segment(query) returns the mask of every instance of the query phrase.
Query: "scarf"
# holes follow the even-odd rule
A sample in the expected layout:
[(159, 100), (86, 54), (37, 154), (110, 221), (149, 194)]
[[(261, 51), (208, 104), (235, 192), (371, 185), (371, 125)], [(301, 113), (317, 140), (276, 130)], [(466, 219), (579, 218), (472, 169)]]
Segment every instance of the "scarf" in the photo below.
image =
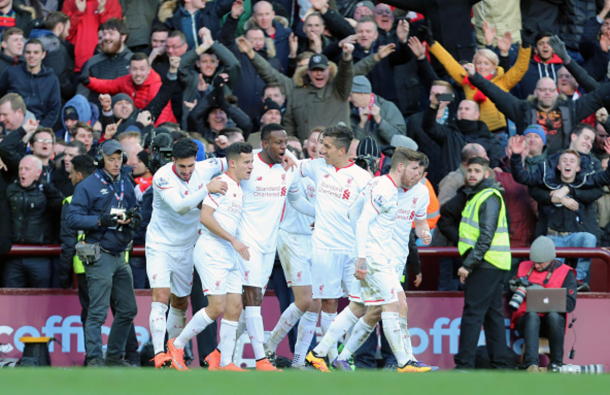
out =
[[(475, 90), (475, 93), (473, 99), (476, 103), (480, 104), (486, 101), (487, 97), (475, 87), (471, 84), (467, 75), (463, 78), (462, 84), (465, 85), (469, 85), (471, 89)], [(490, 82), (494, 74), (489, 74), (487, 77), (483, 77)]]

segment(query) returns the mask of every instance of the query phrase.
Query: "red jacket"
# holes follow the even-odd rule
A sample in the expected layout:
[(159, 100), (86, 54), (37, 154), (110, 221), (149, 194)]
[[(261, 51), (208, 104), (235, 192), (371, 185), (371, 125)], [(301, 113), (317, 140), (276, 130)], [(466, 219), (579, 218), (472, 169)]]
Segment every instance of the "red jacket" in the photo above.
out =
[(112, 18), (122, 19), (122, 9), (118, 0), (107, 0), (104, 12), (100, 14), (97, 10), (98, 4), (98, 0), (87, 0), (87, 5), (84, 13), (79, 11), (74, 0), (66, 0), (63, 4), (62, 11), (70, 18), (71, 26), (67, 40), (71, 43), (75, 45), (75, 71), (79, 72), (84, 64), (94, 53), (95, 49), (98, 44), (98, 27), (107, 21)]
[[(161, 88), (162, 80), (158, 73), (151, 68), (150, 74), (143, 84), (138, 86), (135, 85), (130, 75), (126, 75), (113, 80), (106, 80), (90, 77), (90, 81), (87, 87), (94, 92), (112, 95), (120, 93), (125, 93), (131, 97), (136, 108), (142, 110), (151, 102)], [(168, 102), (167, 106), (163, 110), (158, 119), (156, 125), (166, 122), (177, 122), (171, 109), (171, 103)]]

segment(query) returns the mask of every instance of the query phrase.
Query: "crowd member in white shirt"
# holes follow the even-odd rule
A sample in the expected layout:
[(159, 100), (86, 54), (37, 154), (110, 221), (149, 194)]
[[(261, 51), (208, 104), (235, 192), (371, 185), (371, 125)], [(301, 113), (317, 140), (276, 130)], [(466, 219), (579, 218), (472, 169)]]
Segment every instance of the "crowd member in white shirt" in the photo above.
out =
[[(369, 173), (356, 165), (349, 159), (348, 152), (353, 136), (351, 130), (344, 126), (338, 125), (327, 128), (323, 135), (323, 145), (319, 148), (320, 159), (304, 161), (299, 164), (301, 176), (310, 178), (315, 184), (316, 188), (315, 210), (316, 220), (312, 238), (312, 282), (313, 300), (321, 299), (321, 327), (324, 334), (337, 315), (338, 299), (348, 291), (353, 280), (354, 260), (352, 256), (355, 235), (348, 218), (348, 209), (371, 178)], [(336, 344), (331, 347), (331, 358), (336, 352)], [(358, 321), (355, 316), (353, 322)]]
[[(146, 235), (147, 274), (152, 291), (152, 301), (150, 317), (150, 327), (155, 353), (155, 366), (159, 368), (171, 364), (171, 358), (163, 352), (166, 329), (170, 338), (178, 336), (186, 321), (186, 314), (193, 276), (193, 249), (198, 237), (197, 230), (200, 211), (197, 207), (208, 193), (225, 193), (227, 189), (227, 182), (212, 177), (227, 169), (226, 160), (211, 159), (203, 162), (196, 162), (198, 147), (192, 140), (184, 138), (174, 144), (172, 153), (173, 161), (158, 170), (153, 179), (153, 211)], [(171, 303), (166, 323), (166, 316), (170, 299)]]

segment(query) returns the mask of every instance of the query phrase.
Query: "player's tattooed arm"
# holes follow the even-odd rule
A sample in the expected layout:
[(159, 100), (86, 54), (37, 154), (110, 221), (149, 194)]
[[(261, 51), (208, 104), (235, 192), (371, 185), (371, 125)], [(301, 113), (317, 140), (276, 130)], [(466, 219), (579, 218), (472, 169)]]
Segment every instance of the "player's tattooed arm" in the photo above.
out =
[(358, 258), (357, 262), (356, 263), (355, 277), (359, 280), (364, 280), (367, 274), (367, 270), (366, 259), (364, 258)]

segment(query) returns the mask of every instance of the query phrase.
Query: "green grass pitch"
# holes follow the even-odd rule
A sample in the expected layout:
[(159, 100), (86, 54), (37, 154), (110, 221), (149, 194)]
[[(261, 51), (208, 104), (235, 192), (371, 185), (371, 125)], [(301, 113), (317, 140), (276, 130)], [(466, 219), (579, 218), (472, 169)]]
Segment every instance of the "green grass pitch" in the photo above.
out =
[(317, 372), (287, 371), (280, 373), (270, 372), (266, 373), (252, 372), (242, 373), (214, 372), (198, 369), (188, 372), (179, 372), (171, 370), (156, 371), (152, 369), (100, 369), (96, 370), (83, 368), (66, 369), (52, 368), (48, 369), (19, 368), (0, 370), (0, 394), (34, 394), (38, 395), (57, 394), (102, 394), (106, 395), (131, 394), (176, 394), (201, 395), (250, 394), (281, 395), (304, 394), (318, 395), (327, 394), (365, 394), (369, 395), (412, 394), (441, 394), (445, 395), (464, 394), (472, 395), (571, 394), (610, 394), (610, 375), (529, 374), (524, 372), (510, 372), (506, 373), (486, 372), (458, 373), (449, 371), (419, 374), (400, 374), (393, 372), (382, 372), (358, 371), (354, 373), (336, 372), (325, 374)]

